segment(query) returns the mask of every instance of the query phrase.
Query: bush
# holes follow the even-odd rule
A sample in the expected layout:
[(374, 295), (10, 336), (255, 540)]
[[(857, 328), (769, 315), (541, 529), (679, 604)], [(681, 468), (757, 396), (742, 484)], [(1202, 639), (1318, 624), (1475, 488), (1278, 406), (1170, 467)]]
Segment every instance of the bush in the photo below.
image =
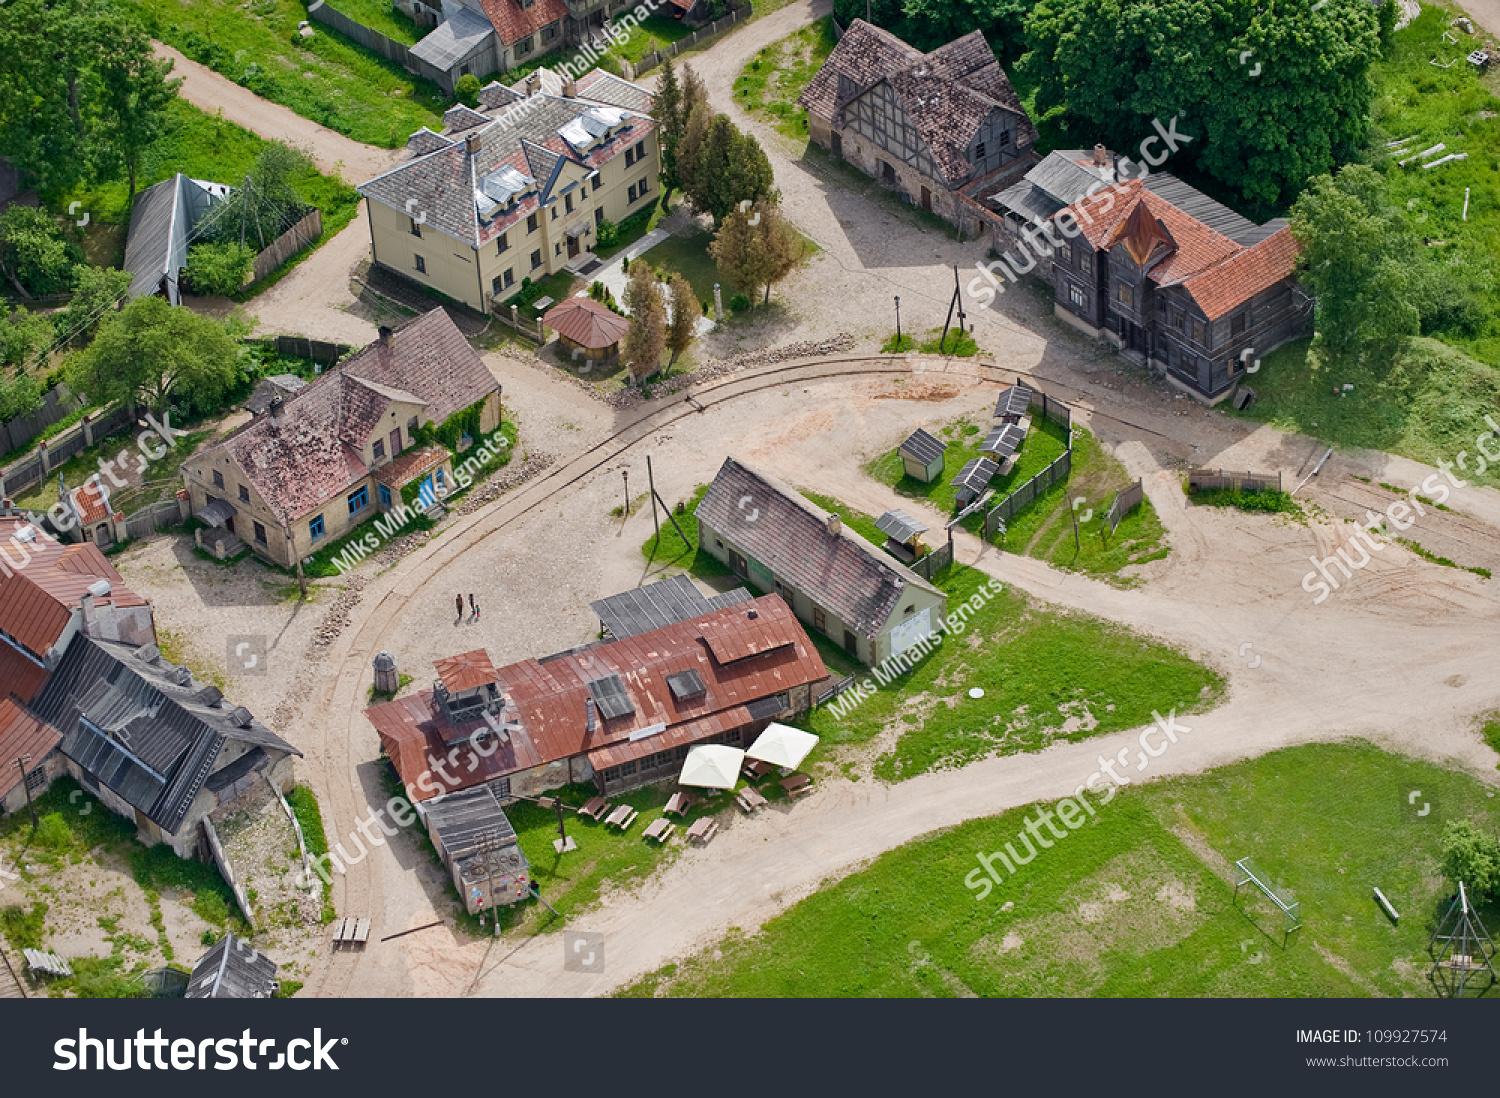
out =
[(34, 836), (34, 842), (44, 849), (55, 851), (65, 851), (74, 845), (73, 836), (63, 816), (59, 813), (50, 813), (41, 817)]
[(739, 313), (749, 309), (751, 305), (750, 299), (745, 293), (737, 293), (730, 299), (729, 306), (732, 313)]
[(472, 109), (478, 105), (478, 93), (481, 87), (478, 77), (472, 74), (465, 74), (459, 78), (455, 86), (455, 94), (460, 103)]
[(188, 262), (182, 275), (191, 292), (198, 295), (228, 296), (240, 291), (251, 274), (255, 253), (248, 245), (241, 245), (237, 243), (210, 244), (197, 244), (189, 250)]
[(615, 246), (619, 240), (620, 231), (618, 225), (606, 219), (600, 222), (596, 229), (596, 248), (607, 248)]
[(1462, 882), (1470, 896), (1480, 902), (1500, 895), (1500, 839), (1483, 831), (1470, 820), (1454, 820), (1445, 825), (1441, 838), (1441, 868), (1445, 876), (1456, 884)]

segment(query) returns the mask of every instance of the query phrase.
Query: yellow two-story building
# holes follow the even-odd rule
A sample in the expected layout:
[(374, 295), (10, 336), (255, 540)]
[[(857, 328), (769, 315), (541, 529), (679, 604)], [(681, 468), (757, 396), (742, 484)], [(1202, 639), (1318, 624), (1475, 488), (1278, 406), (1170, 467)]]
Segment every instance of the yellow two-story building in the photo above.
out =
[(660, 186), (660, 156), (649, 92), (601, 70), (593, 70), (572, 82), (540, 69), (515, 89), (492, 83), (480, 92), (478, 110), (459, 105), (445, 113), (443, 133), (422, 129), (409, 140), (407, 158), (397, 167), (357, 188), (367, 200), (374, 261), (380, 266), (432, 288), (483, 313), (491, 313), (521, 291), (525, 283), (565, 270), (579, 271), (588, 264), (601, 222), (618, 223), (649, 206)]

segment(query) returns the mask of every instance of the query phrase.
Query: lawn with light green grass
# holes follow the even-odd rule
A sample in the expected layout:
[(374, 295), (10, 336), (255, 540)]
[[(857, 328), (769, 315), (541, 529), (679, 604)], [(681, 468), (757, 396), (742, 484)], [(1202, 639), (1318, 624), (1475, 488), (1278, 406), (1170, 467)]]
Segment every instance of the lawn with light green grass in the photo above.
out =
[(734, 83), (734, 96), (743, 108), (774, 126), (778, 132), (794, 139), (806, 139), (809, 133), (806, 109), (797, 105), (797, 99), (827, 59), (836, 44), (831, 17), (824, 17), (761, 49), (749, 60)]
[[(1452, 888), (1438, 870), (1439, 835), (1446, 820), (1473, 817), (1492, 831), (1500, 829), (1500, 801), (1473, 777), (1356, 742), (1291, 748), (1199, 775), (1128, 788), (1011, 875), (996, 861), (1002, 881), (980, 900), (978, 855), (1013, 845), (1039, 805), (965, 823), (889, 851), (867, 867), (798, 903), (749, 938), (736, 934), (635, 982), (620, 994), (692, 996), (1279, 997), (1434, 996), (1426, 945)], [(1301, 903), (1304, 927), (1284, 946), (1282, 915), (1256, 893), (1233, 893), (1233, 862), (1247, 856)], [(1424, 818), (1408, 809), (1406, 793), (1415, 788), (1434, 809)], [(1378, 886), (1402, 915), (1394, 925), (1372, 898)], [(1488, 926), (1500, 924), (1500, 904), (1481, 909)]]

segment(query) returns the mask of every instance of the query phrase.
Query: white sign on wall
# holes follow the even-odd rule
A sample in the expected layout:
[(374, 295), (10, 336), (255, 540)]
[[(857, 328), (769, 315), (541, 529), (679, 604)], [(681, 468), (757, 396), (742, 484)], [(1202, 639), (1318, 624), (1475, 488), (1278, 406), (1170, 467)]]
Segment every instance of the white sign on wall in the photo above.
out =
[(932, 634), (931, 617), (931, 606), (913, 614), (891, 629), (891, 655), (898, 654)]

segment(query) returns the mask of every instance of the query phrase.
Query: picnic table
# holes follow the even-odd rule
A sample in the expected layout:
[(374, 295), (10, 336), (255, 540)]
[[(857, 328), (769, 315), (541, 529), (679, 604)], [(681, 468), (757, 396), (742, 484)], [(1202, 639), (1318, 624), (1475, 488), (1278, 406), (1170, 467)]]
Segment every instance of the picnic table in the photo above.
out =
[(774, 765), (763, 760), (748, 760), (743, 769), (744, 775), (752, 781), (758, 781), (771, 771)]
[(765, 797), (751, 786), (735, 794), (735, 799), (743, 811), (747, 814), (752, 813), (768, 803)]
[(605, 822), (607, 826), (617, 826), (622, 832), (628, 829), (638, 815), (638, 811), (628, 805), (622, 804), (614, 809), (607, 818)]
[(579, 811), (581, 815), (585, 815), (597, 821), (611, 808), (608, 802), (603, 796), (596, 796), (588, 801)]
[(812, 780), (807, 774), (797, 773), (779, 782), (788, 795), (794, 798), (798, 795), (811, 792)]
[(665, 843), (670, 836), (675, 830), (677, 825), (663, 817), (661, 817), (646, 827), (643, 833), (646, 838), (656, 840), (660, 843)]
[(680, 816), (684, 816), (696, 802), (694, 797), (684, 792), (678, 792), (670, 798), (664, 810), (665, 813), (674, 814)]
[(706, 845), (711, 841), (718, 831), (718, 824), (710, 817), (703, 817), (690, 826), (686, 833), (688, 840)]

